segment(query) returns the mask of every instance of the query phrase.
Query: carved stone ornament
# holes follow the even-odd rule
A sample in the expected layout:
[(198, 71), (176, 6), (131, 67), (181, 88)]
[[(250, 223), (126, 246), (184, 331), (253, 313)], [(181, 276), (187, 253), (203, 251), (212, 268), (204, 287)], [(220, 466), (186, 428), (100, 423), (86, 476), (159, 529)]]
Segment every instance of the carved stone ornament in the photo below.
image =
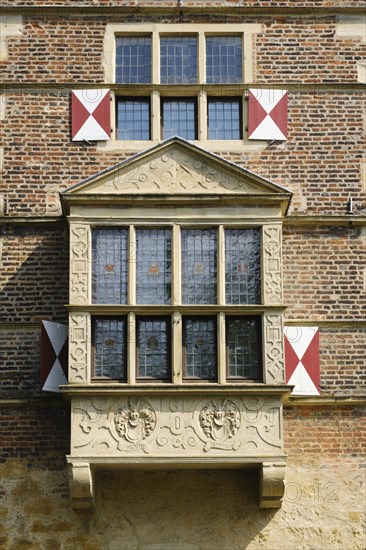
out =
[(79, 224), (72, 224), (70, 230), (70, 304), (84, 304), (88, 303), (89, 290), (88, 286), (89, 282), (89, 277), (88, 273), (89, 267), (89, 230), (88, 226)]
[(282, 283), (281, 260), (281, 226), (265, 226), (263, 234), (264, 266), (264, 297), (265, 303), (276, 303), (278, 304), (282, 302)]
[(250, 183), (232, 170), (227, 169), (215, 162), (209, 160), (201, 155), (186, 151), (180, 147), (174, 146), (162, 153), (160, 151), (149, 158), (143, 160), (131, 167), (122, 168), (114, 173), (113, 177), (97, 182), (84, 192), (111, 193), (157, 193), (170, 194), (187, 192), (200, 194), (205, 192), (261, 194), (265, 192), (259, 186)]
[(69, 316), (69, 382), (74, 383), (83, 383), (88, 381), (88, 346), (91, 337), (90, 332), (90, 320), (89, 315), (83, 314), (73, 314)]
[[(225, 398), (221, 404), (213, 401), (204, 406), (200, 413), (199, 419), (202, 430), (208, 438), (218, 443), (222, 443), (225, 442), (231, 438), (237, 433), (240, 426), (240, 416), (239, 411), (235, 404)], [(205, 445), (205, 450), (214, 446), (209, 443)], [(239, 442), (236, 442), (234, 448), (239, 446)]]
[(140, 442), (148, 437), (153, 431), (156, 425), (156, 415), (152, 407), (143, 401), (139, 401), (136, 405), (130, 404), (126, 406), (118, 408), (115, 414), (114, 422), (116, 430), (119, 436), (129, 442), (134, 443)]
[(265, 342), (265, 365), (266, 383), (284, 383), (285, 379), (283, 341), (283, 324), (281, 315), (265, 315), (264, 318)]

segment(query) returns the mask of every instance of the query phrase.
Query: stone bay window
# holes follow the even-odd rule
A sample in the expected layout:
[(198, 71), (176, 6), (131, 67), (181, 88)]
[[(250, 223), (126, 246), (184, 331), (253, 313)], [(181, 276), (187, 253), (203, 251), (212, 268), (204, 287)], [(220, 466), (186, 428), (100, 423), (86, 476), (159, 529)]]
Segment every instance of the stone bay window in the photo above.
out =
[(172, 138), (74, 186), (61, 195), (70, 228), (69, 381), (62, 390), (72, 403), (71, 450), (69, 457), (72, 499), (76, 507), (89, 507), (94, 501), (93, 473), (97, 468), (245, 468), (261, 468), (260, 504), (264, 507), (278, 507), (282, 496), (286, 457), (283, 450), (282, 403), (289, 390), (284, 383), (281, 260), (281, 225), (291, 196), (288, 191), (179, 138)]

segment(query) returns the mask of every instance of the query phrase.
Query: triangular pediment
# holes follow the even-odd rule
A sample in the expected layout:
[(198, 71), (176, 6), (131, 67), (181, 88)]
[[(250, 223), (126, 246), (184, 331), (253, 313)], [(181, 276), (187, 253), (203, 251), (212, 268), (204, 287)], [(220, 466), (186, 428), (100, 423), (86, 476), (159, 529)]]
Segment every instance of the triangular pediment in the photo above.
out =
[(210, 194), (227, 195), (231, 194), (259, 196), (278, 195), (278, 198), (291, 197), (289, 191), (241, 167), (188, 142), (180, 138), (173, 138), (136, 155), (73, 186), (62, 193), (63, 197), (71, 196), (108, 195), (200, 195)]

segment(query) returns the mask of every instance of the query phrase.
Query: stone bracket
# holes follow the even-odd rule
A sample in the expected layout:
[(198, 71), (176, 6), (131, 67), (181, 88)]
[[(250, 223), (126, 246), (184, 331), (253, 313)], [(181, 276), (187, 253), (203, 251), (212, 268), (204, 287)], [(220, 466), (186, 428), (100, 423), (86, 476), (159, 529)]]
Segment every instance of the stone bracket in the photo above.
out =
[(286, 469), (286, 462), (274, 462), (272, 463), (263, 463), (261, 473), (260, 496), (260, 508), (280, 508), (282, 503), (282, 498), (284, 494), (285, 486), (284, 482)]
[(69, 463), (69, 480), (71, 504), (74, 509), (89, 509), (94, 507), (94, 488), (93, 473), (88, 462)]

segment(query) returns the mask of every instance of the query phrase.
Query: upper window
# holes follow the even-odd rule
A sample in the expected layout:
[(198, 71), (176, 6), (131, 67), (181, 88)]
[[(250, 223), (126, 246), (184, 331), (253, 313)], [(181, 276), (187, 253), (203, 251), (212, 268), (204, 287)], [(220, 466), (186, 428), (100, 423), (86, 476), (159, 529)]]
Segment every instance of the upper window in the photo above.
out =
[[(122, 95), (116, 98), (117, 139), (122, 140), (142, 141), (166, 139), (175, 135), (191, 140), (243, 140), (243, 110), (242, 105), (244, 96), (243, 79), (243, 33), (231, 32), (224, 34), (213, 34), (207, 24), (207, 31), (199, 29), (195, 32), (169, 32), (169, 25), (163, 26), (164, 32), (153, 31), (148, 35), (133, 34), (116, 37), (116, 82), (125, 86), (122, 90)], [(128, 93), (128, 85), (140, 84), (139, 89), (134, 86), (132, 94)], [(222, 84), (228, 85), (223, 96)], [(220, 85), (220, 89), (215, 89), (215, 85)]]
[(226, 380), (262, 380), (261, 345), (261, 317), (241, 314), (231, 308), (236, 305), (257, 304), (261, 302), (260, 230), (252, 228), (198, 227), (129, 227), (124, 228), (95, 228), (92, 233), (93, 253), (93, 302), (97, 304), (121, 304), (119, 315), (93, 318), (93, 335), (94, 377), (126, 381), (129, 365), (133, 364), (135, 381), (171, 381), (174, 362), (173, 343), (182, 342), (180, 349), (183, 381), (218, 381), (219, 358), (226, 365), (223, 371)]

